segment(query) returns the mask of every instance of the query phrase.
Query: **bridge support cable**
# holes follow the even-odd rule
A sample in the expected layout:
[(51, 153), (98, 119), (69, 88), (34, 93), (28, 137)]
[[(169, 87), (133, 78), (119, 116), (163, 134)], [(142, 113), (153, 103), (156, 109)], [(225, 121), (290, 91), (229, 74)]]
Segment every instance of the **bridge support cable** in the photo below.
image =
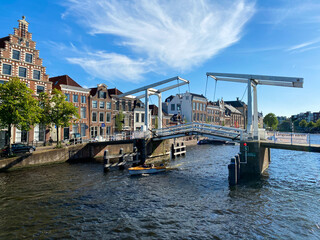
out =
[[(247, 125), (247, 133), (250, 138), (259, 139), (258, 122), (258, 114), (257, 93), (257, 85), (263, 85), (278, 86), (289, 87), (302, 88), (304, 79), (296, 77), (281, 77), (277, 76), (255, 75), (243, 74), (223, 73), (219, 73), (207, 72), (206, 75), (216, 80), (242, 83), (246, 83), (248, 87), (247, 92), (248, 96)], [(253, 105), (252, 102), (252, 94), (253, 96)], [(253, 120), (251, 119), (253, 114)], [(253, 89), (253, 93), (252, 91), (251, 87)]]

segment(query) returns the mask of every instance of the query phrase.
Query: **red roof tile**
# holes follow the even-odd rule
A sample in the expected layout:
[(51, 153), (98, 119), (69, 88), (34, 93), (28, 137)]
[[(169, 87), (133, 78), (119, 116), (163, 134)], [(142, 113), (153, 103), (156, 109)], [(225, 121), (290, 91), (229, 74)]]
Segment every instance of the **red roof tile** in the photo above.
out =
[(70, 86), (78, 87), (82, 88), (83, 87), (76, 82), (70, 77), (67, 75), (63, 75), (61, 76), (53, 77), (49, 78), (49, 82), (50, 80), (53, 84), (53, 89), (56, 85), (60, 85), (62, 84)]

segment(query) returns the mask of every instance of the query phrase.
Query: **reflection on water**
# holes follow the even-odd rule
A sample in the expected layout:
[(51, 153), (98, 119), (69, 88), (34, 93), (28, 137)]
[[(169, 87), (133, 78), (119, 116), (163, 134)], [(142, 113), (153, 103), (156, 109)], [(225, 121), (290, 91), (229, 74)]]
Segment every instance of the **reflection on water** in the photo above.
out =
[(254, 181), (235, 187), (232, 191), (228, 186), (227, 165), (232, 157), (239, 151), (239, 146), (221, 146), (203, 145), (188, 148), (187, 157), (171, 162), (172, 167), (177, 169), (164, 173), (130, 178), (128, 171), (115, 171), (104, 174), (102, 165), (89, 163), (52, 165), (0, 174), (0, 239), (42, 239), (46, 238), (101, 239), (234, 239), (238, 238), (257, 239), (320, 239), (320, 213), (319, 209), (320, 189), (320, 154), (277, 150), (271, 150), (272, 162), (266, 174), (258, 181)]

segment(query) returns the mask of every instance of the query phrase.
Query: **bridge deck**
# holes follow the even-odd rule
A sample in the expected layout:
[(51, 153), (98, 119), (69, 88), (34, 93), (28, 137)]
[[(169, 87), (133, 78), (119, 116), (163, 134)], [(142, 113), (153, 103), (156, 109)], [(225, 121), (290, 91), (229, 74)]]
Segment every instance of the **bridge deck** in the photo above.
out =
[(277, 143), (265, 141), (261, 141), (260, 145), (263, 147), (279, 149), (292, 150), (298, 151), (313, 152), (320, 152), (320, 145), (316, 145), (312, 144), (313, 145), (305, 144), (300, 144), (282, 143)]

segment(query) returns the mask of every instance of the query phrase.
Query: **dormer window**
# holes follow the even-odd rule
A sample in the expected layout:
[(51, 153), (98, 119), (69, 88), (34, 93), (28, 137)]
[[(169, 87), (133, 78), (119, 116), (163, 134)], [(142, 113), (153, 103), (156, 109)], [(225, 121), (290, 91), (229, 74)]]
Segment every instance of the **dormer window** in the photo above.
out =
[(20, 60), (20, 51), (16, 50), (13, 50), (12, 53), (12, 59), (19, 60)]

